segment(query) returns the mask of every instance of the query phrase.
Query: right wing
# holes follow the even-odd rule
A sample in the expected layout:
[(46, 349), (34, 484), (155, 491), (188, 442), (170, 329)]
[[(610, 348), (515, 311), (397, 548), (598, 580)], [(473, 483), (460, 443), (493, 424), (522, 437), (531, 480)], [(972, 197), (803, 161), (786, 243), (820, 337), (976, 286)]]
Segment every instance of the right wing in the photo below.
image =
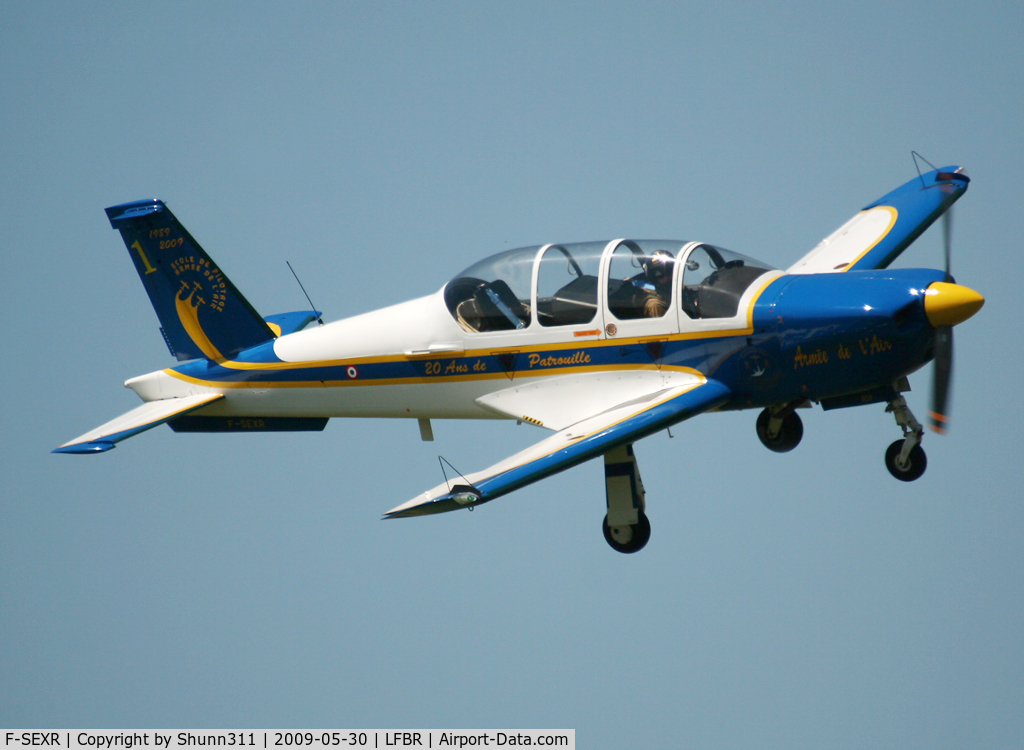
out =
[(836, 273), (851, 270), (884, 269), (901, 253), (965, 192), (970, 181), (963, 169), (954, 165), (927, 173), (906, 183), (866, 207), (786, 271), (791, 274)]
[(388, 518), (418, 516), (450, 511), (488, 501), (664, 429), (684, 420), (722, 405), (730, 398), (732, 392), (721, 382), (694, 374), (689, 376), (690, 382), (652, 391), (577, 422), (535, 445), (484, 470), (438, 486), (384, 514)]

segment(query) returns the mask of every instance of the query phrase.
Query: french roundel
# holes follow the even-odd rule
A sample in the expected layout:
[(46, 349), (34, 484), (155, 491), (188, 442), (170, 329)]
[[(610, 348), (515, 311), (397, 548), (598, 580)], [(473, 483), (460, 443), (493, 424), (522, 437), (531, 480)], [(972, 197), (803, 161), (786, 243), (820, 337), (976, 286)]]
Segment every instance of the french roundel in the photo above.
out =
[(358, 372), (357, 368), (353, 366), (349, 366), (346, 371), (347, 375), (350, 379), (358, 379)]

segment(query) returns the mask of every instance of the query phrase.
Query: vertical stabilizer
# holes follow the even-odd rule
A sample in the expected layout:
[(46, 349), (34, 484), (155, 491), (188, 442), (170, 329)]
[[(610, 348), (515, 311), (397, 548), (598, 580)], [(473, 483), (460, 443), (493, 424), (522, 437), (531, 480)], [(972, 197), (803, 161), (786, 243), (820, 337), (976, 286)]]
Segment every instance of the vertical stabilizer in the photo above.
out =
[(204, 358), (216, 361), (230, 358), (242, 350), (273, 340), (275, 334), (161, 200), (143, 200), (104, 209), (113, 228), (119, 230), (160, 321), (165, 339), (173, 354), (180, 360)]

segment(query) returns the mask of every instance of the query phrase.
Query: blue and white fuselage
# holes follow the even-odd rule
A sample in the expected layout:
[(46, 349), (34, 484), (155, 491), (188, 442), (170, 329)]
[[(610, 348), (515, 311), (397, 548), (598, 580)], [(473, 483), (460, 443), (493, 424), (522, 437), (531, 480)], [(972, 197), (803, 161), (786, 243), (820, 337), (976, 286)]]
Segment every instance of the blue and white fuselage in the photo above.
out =
[(930, 361), (934, 328), (930, 325), (923, 305), (929, 286), (946, 278), (941, 270), (907, 269), (806, 276), (770, 272), (744, 297), (745, 314), (718, 330), (683, 330), (664, 320), (653, 321), (643, 336), (615, 337), (597, 327), (568, 342), (543, 343), (546, 331), (521, 330), (473, 336), (456, 326), (444, 305), (443, 292), (366, 314), (289, 334), (223, 361), (195, 360), (126, 381), (146, 401), (223, 392), (225, 399), (203, 410), (202, 415), (255, 415), (289, 417), (380, 417), (441, 419), (508, 418), (478, 402), (482, 396), (536, 380), (595, 373), (685, 371), (716, 379), (730, 387), (729, 408), (757, 408), (802, 397), (816, 402), (888, 385)]

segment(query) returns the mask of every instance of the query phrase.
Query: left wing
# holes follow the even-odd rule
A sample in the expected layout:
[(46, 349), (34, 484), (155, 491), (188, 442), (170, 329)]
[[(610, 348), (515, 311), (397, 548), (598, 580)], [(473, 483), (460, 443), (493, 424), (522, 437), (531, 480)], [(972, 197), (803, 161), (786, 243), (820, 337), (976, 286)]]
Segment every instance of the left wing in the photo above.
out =
[(829, 273), (886, 268), (900, 254), (965, 192), (970, 180), (961, 167), (949, 166), (920, 175), (867, 206), (787, 270), (789, 274)]
[(722, 382), (690, 374), (690, 382), (652, 391), (582, 420), (531, 447), (484, 470), (464, 477), (454, 483), (442, 484), (385, 514), (389, 518), (425, 515), (449, 511), (486, 502), (671, 426), (679, 422), (722, 405), (732, 393)]

